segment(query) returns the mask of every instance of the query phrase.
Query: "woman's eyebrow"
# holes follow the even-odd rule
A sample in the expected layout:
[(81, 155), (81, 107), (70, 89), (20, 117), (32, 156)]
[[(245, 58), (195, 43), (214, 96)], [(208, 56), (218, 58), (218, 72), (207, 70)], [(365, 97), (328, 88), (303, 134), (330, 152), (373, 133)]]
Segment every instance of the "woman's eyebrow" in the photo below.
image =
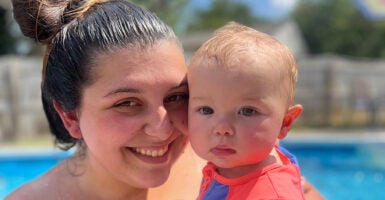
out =
[[(119, 93), (140, 93), (140, 90), (138, 89), (130, 88), (126, 88), (122, 87), (124, 88), (119, 88), (112, 91), (103, 96), (104, 97), (105, 97)], [(171, 88), (169, 89), (172, 90), (178, 89), (182, 87), (186, 87), (188, 86), (187, 81), (184, 81), (178, 85)]]
[(132, 88), (119, 88), (110, 92), (103, 96), (105, 97), (119, 93), (140, 93), (140, 90)]
[(188, 87), (188, 85), (187, 81), (184, 81), (182, 82), (178, 85), (171, 88), (169, 89), (171, 90), (180, 89), (178, 88), (184, 87)]

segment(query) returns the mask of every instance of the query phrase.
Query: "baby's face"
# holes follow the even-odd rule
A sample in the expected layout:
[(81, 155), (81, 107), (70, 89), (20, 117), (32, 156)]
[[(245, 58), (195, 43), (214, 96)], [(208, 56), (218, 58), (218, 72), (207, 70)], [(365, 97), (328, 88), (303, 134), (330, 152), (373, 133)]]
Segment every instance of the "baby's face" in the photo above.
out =
[(228, 168), (241, 169), (246, 172), (253, 169), (267, 158), (279, 136), (284, 116), (287, 109), (287, 97), (286, 93), (282, 93), (281, 87), (287, 88), (281, 81), (282, 72), (276, 68), (264, 63), (239, 62), (243, 66), (236, 66), (227, 68), (213, 64), (206, 64), (209, 62), (201, 62), (198, 67), (193, 65), (189, 67), (188, 77), (190, 94), (189, 105), (189, 133), (192, 146), (198, 155), (204, 159), (212, 162), (220, 168)]

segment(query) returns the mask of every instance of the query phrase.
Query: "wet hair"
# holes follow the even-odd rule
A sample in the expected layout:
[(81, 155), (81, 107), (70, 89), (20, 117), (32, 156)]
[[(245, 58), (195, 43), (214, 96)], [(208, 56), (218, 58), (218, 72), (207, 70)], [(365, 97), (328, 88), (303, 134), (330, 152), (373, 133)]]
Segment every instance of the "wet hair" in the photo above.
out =
[(288, 106), (291, 104), (294, 98), (294, 93), (296, 85), (298, 72), (296, 60), (288, 47), (277, 40), (272, 36), (235, 22), (229, 22), (224, 26), (215, 31), (214, 35), (198, 49), (191, 60), (189, 68), (200, 65), (204, 62), (210, 66), (219, 66), (227, 68), (238, 67), (240, 63), (239, 58), (242, 55), (247, 57), (252, 61), (258, 61), (258, 59), (263, 59), (269, 63), (273, 67), (277, 67), (281, 75), (281, 80), (289, 82), (288, 101)]
[(93, 83), (92, 70), (93, 62), (97, 55), (124, 48), (139, 49), (151, 48), (162, 40), (167, 40), (180, 45), (172, 29), (168, 26), (154, 14), (147, 10), (125, 0), (12, 0), (14, 16), (24, 35), (31, 38), (47, 47), (43, 62), (42, 95), (43, 107), (48, 120), (51, 132), (55, 137), (55, 144), (62, 149), (69, 149), (81, 141), (72, 137), (64, 126), (62, 120), (54, 109), (53, 102), (57, 103), (66, 112), (74, 111), (80, 106), (83, 89)]

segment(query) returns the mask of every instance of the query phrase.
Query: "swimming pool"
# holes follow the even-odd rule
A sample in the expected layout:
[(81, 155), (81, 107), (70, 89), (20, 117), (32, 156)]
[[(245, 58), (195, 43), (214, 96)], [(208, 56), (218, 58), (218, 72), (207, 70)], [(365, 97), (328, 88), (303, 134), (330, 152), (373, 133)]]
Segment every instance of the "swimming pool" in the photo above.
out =
[(336, 140), (332, 137), (327, 140), (319, 141), (313, 141), (293, 140), (283, 141), (282, 144), (294, 154), (296, 155), (301, 168), (301, 172), (324, 196), (328, 200), (338, 200), (345, 199), (354, 200), (385, 199), (385, 142), (381, 139), (371, 138), (373, 139)]
[[(377, 139), (367, 140), (355, 139), (357, 140), (337, 140), (328, 138), (327, 140), (307, 140), (291, 139), (285, 140), (281, 143), (294, 154), (296, 155), (301, 167), (302, 174), (314, 185), (315, 185), (328, 200), (355, 199), (359, 200), (364, 199), (385, 199), (385, 166), (385, 142)], [(6, 195), (19, 186), (39, 176), (49, 169), (54, 165), (69, 156), (72, 152), (53, 151), (30, 151), (8, 152), (0, 152), (0, 199), (3, 199)]]
[(49, 150), (45, 149), (43, 150), (19, 150), (15, 151), (5, 150), (0, 151), (0, 199), (4, 199), (5, 196), (18, 187), (31, 180), (39, 176), (51, 168), (52, 166), (68, 157), (72, 152), (65, 152), (57, 150)]

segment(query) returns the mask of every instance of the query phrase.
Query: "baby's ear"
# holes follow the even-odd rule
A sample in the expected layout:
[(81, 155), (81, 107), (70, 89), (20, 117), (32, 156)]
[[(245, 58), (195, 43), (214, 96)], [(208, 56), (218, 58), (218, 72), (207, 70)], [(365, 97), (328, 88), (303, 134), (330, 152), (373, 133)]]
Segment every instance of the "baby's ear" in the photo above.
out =
[(56, 111), (59, 115), (62, 121), (64, 126), (73, 138), (80, 139), (82, 138), (82, 136), (79, 125), (79, 120), (77, 115), (75, 111), (68, 112), (64, 111), (62, 107), (55, 101), (54, 100), (53, 104)]
[(303, 109), (302, 105), (296, 104), (298, 105), (290, 106), (285, 115), (283, 120), (279, 136), (277, 137), (280, 139), (281, 139), (285, 138), (295, 120), (299, 117), (303, 110)]

